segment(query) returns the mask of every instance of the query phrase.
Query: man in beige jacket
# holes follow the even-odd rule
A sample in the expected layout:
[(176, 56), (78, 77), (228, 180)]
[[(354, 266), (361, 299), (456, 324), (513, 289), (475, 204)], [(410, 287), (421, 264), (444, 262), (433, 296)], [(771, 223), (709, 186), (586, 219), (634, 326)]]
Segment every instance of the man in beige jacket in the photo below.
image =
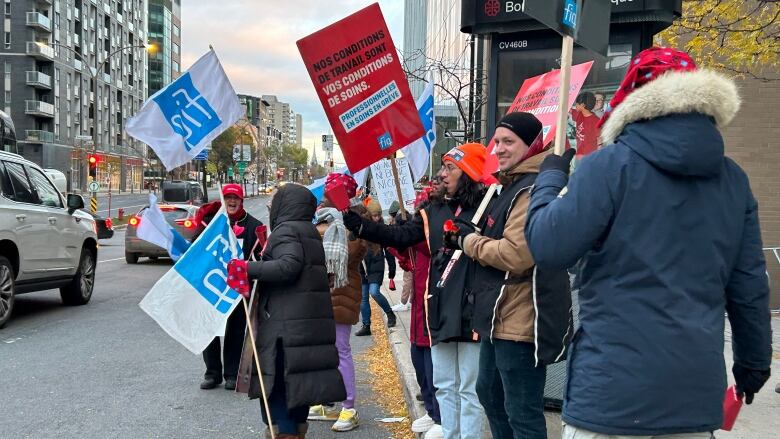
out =
[[(496, 175), (502, 185), (499, 196), (493, 200), (481, 222), (481, 232), (474, 224), (461, 220), (457, 221), (458, 232), (445, 234), (445, 241), (450, 247), (463, 249), (466, 255), (475, 260), (471, 267), (476, 287), (467, 296), (473, 304), (475, 330), (481, 340), (480, 361), (477, 393), (488, 418), (494, 439), (530, 438), (546, 439), (546, 426), (543, 414), (543, 395), (546, 373), (545, 364), (554, 362), (562, 356), (568, 323), (566, 303), (539, 319), (541, 311), (535, 298), (533, 280), (542, 281), (535, 275), (534, 262), (525, 240), (524, 228), (529, 200), (529, 193), (542, 161), (550, 153), (541, 150), (542, 125), (531, 113), (509, 113), (497, 124), (494, 140), (500, 170)], [(557, 291), (568, 290), (565, 273), (553, 273), (552, 284), (558, 285)], [(543, 322), (553, 322), (552, 328)]]

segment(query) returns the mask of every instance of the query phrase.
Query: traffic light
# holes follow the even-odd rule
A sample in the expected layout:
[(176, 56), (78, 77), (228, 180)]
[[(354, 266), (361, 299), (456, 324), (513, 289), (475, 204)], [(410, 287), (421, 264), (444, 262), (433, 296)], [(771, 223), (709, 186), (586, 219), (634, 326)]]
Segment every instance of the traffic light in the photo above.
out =
[(88, 164), (89, 170), (88, 175), (94, 179), (96, 178), (97, 174), (97, 167), (99, 162), (99, 158), (98, 156), (94, 154), (89, 154), (87, 160), (88, 160)]

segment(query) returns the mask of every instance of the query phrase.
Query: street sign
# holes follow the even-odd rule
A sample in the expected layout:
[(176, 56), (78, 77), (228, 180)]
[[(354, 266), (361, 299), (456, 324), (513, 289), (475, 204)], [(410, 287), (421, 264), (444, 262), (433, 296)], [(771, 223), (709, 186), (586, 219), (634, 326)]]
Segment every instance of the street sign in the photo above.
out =
[(334, 136), (332, 135), (322, 135), (322, 148), (324, 152), (333, 152), (334, 140)]
[(251, 160), (251, 153), (252, 145), (245, 144), (241, 145), (234, 145), (233, 150), (233, 160), (237, 162), (241, 161), (250, 162)]
[(97, 198), (95, 197), (91, 197), (90, 202), (90, 208), (92, 213), (96, 213), (97, 211)]
[(194, 157), (194, 160), (206, 160), (208, 159), (209, 151), (208, 149), (204, 149)]
[(100, 183), (96, 181), (92, 181), (89, 185), (88, 188), (89, 192), (98, 192), (100, 189)]
[(234, 167), (230, 166), (227, 169), (227, 174), (230, 175), (234, 175), (233, 168)]
[(238, 172), (239, 174), (243, 174), (245, 169), (247, 165), (247, 162), (238, 162), (237, 164), (238, 168)]

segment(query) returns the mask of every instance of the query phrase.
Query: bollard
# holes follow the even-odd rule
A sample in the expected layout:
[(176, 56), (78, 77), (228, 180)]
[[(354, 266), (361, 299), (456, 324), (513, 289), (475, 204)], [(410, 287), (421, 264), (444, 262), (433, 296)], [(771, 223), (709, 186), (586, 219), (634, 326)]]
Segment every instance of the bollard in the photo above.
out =
[(124, 210), (123, 208), (119, 208), (117, 212), (118, 218), (118, 220), (122, 220), (124, 215)]

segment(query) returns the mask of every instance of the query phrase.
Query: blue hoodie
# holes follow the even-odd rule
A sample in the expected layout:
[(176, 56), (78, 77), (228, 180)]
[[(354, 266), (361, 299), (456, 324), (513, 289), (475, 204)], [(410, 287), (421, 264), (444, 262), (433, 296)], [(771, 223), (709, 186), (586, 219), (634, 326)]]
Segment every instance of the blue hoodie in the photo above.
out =
[[(722, 403), (727, 382), (724, 358), (724, 314), (727, 310), (732, 328), (735, 362), (752, 369), (767, 370), (771, 362), (771, 329), (768, 300), (769, 294), (757, 210), (747, 177), (737, 164), (724, 156), (724, 144), (718, 127), (731, 121), (740, 106), (734, 82), (711, 72), (670, 73), (636, 90), (614, 112), (602, 131), (606, 147), (584, 158), (571, 178), (559, 171), (542, 172), (535, 182), (525, 232), (536, 265), (552, 271), (566, 268), (583, 259), (579, 297), (581, 326), (574, 336), (570, 350), (563, 419), (567, 424), (599, 433), (621, 435), (658, 435), (713, 431), (722, 424)], [(557, 196), (568, 181), (568, 191), (561, 197)]]

